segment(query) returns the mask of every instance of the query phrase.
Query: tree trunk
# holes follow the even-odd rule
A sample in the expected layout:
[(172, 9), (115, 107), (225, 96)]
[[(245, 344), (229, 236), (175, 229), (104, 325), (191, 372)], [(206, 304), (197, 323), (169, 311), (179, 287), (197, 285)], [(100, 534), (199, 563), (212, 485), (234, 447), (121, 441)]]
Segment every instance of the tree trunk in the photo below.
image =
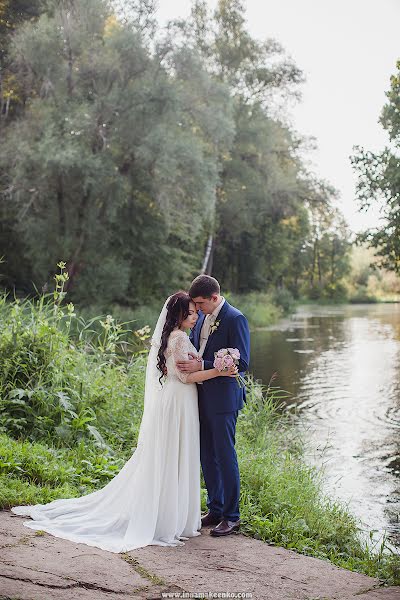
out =
[(318, 275), (318, 280), (320, 288), (322, 283), (321, 262), (321, 259), (319, 250), (319, 246), (318, 248), (317, 257)]
[(331, 283), (333, 286), (335, 279), (335, 239), (333, 239), (332, 242), (331, 261)]
[(204, 258), (203, 263), (201, 270), (201, 274), (210, 274), (212, 269), (213, 255), (213, 236), (214, 235), (210, 234), (207, 244)]

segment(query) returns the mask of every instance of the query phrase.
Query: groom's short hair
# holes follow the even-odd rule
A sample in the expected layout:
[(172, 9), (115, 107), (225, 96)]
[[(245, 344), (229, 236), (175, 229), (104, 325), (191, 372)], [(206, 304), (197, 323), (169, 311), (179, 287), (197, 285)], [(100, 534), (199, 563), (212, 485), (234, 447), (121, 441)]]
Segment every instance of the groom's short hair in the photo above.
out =
[(214, 294), (220, 294), (220, 287), (219, 283), (215, 278), (208, 275), (203, 274), (196, 277), (192, 282), (189, 290), (189, 294), (191, 298), (195, 298), (199, 296), (206, 298), (210, 298)]

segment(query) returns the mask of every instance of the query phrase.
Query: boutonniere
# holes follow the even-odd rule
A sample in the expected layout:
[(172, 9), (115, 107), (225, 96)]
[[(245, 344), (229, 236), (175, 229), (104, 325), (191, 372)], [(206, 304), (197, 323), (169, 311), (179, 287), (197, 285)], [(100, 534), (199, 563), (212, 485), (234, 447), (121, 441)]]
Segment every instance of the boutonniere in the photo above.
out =
[(210, 328), (210, 335), (216, 331), (217, 330), (220, 323), (219, 319), (218, 321), (217, 319), (212, 326)]

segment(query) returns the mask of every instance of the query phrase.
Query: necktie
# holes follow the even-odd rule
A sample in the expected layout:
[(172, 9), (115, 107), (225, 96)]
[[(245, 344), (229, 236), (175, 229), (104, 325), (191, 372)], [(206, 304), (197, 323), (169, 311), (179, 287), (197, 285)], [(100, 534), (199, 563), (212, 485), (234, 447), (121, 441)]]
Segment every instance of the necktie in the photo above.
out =
[(203, 355), (204, 351), (210, 332), (211, 325), (212, 325), (215, 320), (215, 316), (211, 314), (207, 314), (204, 321), (201, 331), (200, 336), (200, 346), (198, 354), (201, 358)]

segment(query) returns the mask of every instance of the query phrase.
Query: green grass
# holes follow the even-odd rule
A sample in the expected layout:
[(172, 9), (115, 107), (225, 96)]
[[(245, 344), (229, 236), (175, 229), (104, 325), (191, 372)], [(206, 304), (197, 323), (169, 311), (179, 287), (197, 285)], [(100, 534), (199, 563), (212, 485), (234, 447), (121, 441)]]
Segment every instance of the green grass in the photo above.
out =
[(252, 292), (245, 294), (235, 294), (227, 292), (225, 295), (229, 302), (241, 310), (248, 320), (251, 329), (265, 327), (274, 323), (286, 312), (283, 307), (278, 304), (275, 297), (271, 294), (256, 292)]
[[(323, 474), (315, 467), (307, 465), (303, 458), (304, 442), (294, 431), (289, 419), (277, 411), (276, 395), (270, 392), (263, 396), (257, 386), (252, 386), (251, 404), (245, 407), (239, 418), (237, 445), (241, 476), (241, 515), (244, 525), (243, 529), (247, 534), (272, 544), (291, 549), (303, 554), (327, 560), (339, 566), (380, 578), (386, 583), (400, 584), (400, 555), (392, 553), (385, 543), (385, 538), (380, 541), (378, 550), (362, 541), (360, 524), (342, 503), (333, 500), (323, 492)], [(259, 396), (259, 400), (254, 400), (254, 396)]]
[(83, 307), (80, 310), (80, 314), (85, 318), (89, 319), (94, 315), (105, 313), (110, 313), (120, 322), (126, 321), (124, 322), (132, 321), (132, 327), (135, 329), (139, 329), (147, 325), (153, 328), (157, 321), (163, 303), (146, 303), (145, 305), (136, 307), (136, 308), (114, 304), (104, 306), (97, 304)]
[[(115, 475), (130, 456), (136, 444), (142, 412), (146, 355), (143, 351), (145, 331), (136, 335), (113, 321), (96, 318), (90, 326), (71, 311), (58, 309), (43, 299), (16, 304), (3, 298), (0, 302), (0, 508), (24, 504), (46, 503), (56, 498), (78, 496), (102, 487)], [(361, 541), (359, 524), (344, 506), (323, 495), (321, 474), (303, 460), (304, 442), (278, 406), (282, 391), (272, 386), (265, 389), (249, 378), (248, 400), (238, 419), (236, 444), (241, 472), (241, 513), (244, 533), (267, 542), (330, 561), (337, 565), (376, 577), (389, 584), (400, 584), (400, 559), (383, 541), (379, 548), (372, 548)], [(7, 346), (7, 361), (1, 352)], [(203, 488), (202, 501), (205, 509), (205, 492)]]

